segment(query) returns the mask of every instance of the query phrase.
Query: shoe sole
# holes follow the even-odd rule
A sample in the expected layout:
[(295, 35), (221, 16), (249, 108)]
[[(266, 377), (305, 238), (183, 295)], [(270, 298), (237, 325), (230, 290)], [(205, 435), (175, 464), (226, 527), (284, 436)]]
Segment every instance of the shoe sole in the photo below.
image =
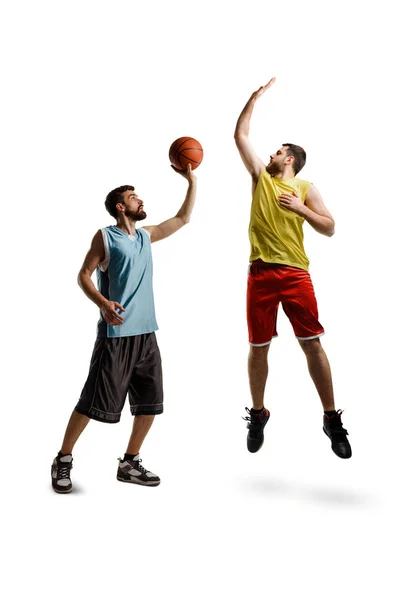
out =
[(255, 450), (251, 450), (248, 448), (247, 448), (250, 453), (255, 453), (259, 451), (263, 446), (264, 442), (264, 440), (263, 440), (260, 446)]
[[(331, 448), (334, 454), (338, 457), (342, 459), (347, 459), (351, 458), (352, 454), (351, 450), (349, 456), (342, 456), (338, 454)], [(330, 440), (330, 437), (328, 433), (327, 432), (323, 426), (323, 430), (324, 432)]]
[(53, 487), (54, 488), (52, 488), (54, 492), (61, 494), (64, 494), (71, 493), (73, 489), (72, 487), (70, 490), (66, 490), (60, 491), (62, 490), (58, 490)]
[(156, 482), (142, 482), (134, 481), (122, 478), (121, 478), (117, 476), (117, 480), (123, 482), (129, 483), (146, 486), (154, 487), (158, 486), (161, 482), (160, 481)]

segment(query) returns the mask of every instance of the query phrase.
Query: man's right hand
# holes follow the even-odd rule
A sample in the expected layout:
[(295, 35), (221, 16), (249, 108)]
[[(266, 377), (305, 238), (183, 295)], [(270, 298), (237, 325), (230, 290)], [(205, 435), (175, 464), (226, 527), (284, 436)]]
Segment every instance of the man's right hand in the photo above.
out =
[(274, 76), (266, 85), (262, 86), (255, 92), (251, 95), (250, 100), (256, 100), (263, 95), (266, 90), (270, 87), (272, 86), (276, 79)]
[(101, 313), (108, 324), (115, 326), (120, 326), (123, 322), (123, 318), (116, 310), (117, 308), (124, 312), (126, 312), (122, 305), (117, 302), (111, 301), (105, 301), (102, 305), (100, 309)]

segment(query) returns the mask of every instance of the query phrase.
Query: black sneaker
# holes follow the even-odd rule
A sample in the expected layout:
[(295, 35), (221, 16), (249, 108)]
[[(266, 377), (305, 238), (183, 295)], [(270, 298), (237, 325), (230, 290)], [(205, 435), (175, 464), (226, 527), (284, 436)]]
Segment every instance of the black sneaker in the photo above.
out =
[(61, 457), (59, 453), (55, 458), (52, 465), (51, 469), (52, 483), (53, 490), (58, 493), (68, 493), (72, 491), (72, 483), (70, 477), (70, 472), (72, 468), (72, 462), (73, 460), (72, 455), (65, 455)]
[(323, 430), (331, 440), (331, 447), (334, 453), (339, 457), (344, 459), (352, 457), (352, 450), (347, 438), (348, 433), (346, 429), (344, 429), (341, 420), (342, 410), (338, 410), (335, 415), (329, 416), (324, 413), (323, 422)]
[(142, 466), (139, 454), (137, 454), (133, 460), (126, 460), (119, 458), (119, 465), (117, 473), (117, 479), (120, 481), (134, 483), (147, 486), (156, 486), (160, 484), (160, 478), (151, 472), (147, 470)]
[(243, 417), (242, 418), (248, 421), (247, 427), (249, 430), (247, 437), (247, 447), (250, 453), (255, 453), (262, 447), (264, 440), (264, 435), (263, 431), (265, 426), (268, 421), (270, 416), (270, 412), (265, 408), (262, 413), (254, 413), (249, 408), (245, 407), (247, 412), (249, 416)]

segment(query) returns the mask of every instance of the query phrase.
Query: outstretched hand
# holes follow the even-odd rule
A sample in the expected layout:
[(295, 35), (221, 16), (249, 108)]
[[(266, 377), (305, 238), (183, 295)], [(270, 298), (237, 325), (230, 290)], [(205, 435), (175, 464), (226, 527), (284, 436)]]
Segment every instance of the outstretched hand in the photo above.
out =
[(189, 183), (193, 183), (197, 178), (194, 174), (192, 170), (191, 165), (192, 164), (188, 163), (186, 171), (177, 169), (174, 165), (171, 165), (174, 171), (178, 173), (186, 179), (187, 179)]
[(254, 100), (256, 100), (264, 94), (266, 90), (272, 86), (276, 79), (274, 76), (266, 85), (262, 86), (256, 91), (251, 95), (250, 100), (256, 99)]

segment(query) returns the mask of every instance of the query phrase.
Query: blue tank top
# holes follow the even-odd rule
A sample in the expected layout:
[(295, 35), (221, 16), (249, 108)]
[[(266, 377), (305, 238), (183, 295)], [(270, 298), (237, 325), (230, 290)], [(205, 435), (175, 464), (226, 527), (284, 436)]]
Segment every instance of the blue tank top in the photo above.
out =
[(108, 325), (101, 314), (98, 324), (98, 337), (107, 338), (114, 338), (131, 336), (153, 332), (158, 329), (155, 313), (152, 282), (153, 268), (150, 235), (145, 229), (138, 229), (133, 237), (120, 230), (117, 226), (110, 226), (101, 230), (103, 237), (105, 252), (105, 259), (97, 269), (98, 288), (101, 294), (109, 300), (118, 302), (125, 308), (125, 312), (119, 311), (124, 319), (123, 324), (119, 326)]

